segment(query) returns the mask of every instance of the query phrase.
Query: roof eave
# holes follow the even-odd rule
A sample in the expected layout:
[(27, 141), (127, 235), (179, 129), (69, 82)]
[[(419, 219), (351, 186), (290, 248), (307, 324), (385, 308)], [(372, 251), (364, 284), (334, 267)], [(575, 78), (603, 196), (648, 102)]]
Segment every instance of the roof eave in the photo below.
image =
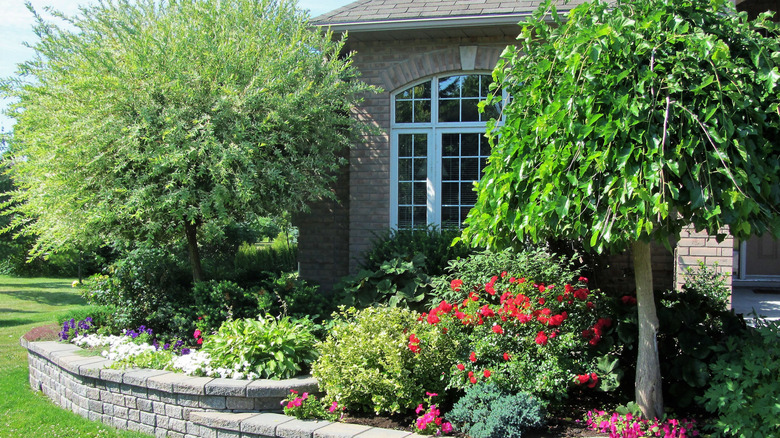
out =
[[(318, 27), (330, 30), (337, 33), (346, 31), (355, 32), (396, 31), (419, 29), (433, 29), (456, 28), (509, 25), (517, 25), (523, 18), (530, 17), (532, 12), (494, 15), (423, 18), (402, 19), (364, 22), (357, 21), (353, 22), (313, 23)], [(552, 21), (550, 18), (545, 21)]]

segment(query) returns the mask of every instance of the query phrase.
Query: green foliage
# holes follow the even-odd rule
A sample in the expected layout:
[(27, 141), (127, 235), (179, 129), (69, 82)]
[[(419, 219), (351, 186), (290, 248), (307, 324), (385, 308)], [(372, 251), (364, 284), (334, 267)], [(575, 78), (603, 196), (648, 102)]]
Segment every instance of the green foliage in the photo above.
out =
[(300, 278), (297, 272), (284, 272), (279, 274), (273, 274), (269, 280), (261, 286), (260, 292), (266, 296), (272, 297), (276, 301), (272, 311), (281, 315), (287, 315), (297, 318), (309, 318), (318, 323), (327, 318), (337, 309), (336, 304), (331, 296), (323, 294), (318, 285), (312, 284)]
[(443, 229), (433, 226), (425, 228), (403, 229), (390, 229), (382, 233), (376, 234), (372, 242), (371, 249), (364, 254), (361, 266), (364, 270), (374, 271), (380, 268), (385, 262), (398, 258), (408, 260), (418, 253), (423, 254), (425, 271), (429, 276), (441, 275), (448, 262), (470, 254), (472, 250), (462, 243), (453, 244), (453, 240), (461, 234), (459, 229)]
[(624, 0), (614, 4), (597, 0), (576, 6), (563, 21), (549, 0), (523, 24), (518, 45), (506, 48), (494, 72), (494, 94), (485, 104), (492, 105), (501, 100), (501, 89), (513, 97), (504, 107), (505, 123), (489, 122), (488, 133), (492, 150), (484, 176), (477, 185), (479, 199), (466, 220), (465, 239), (472, 243), (501, 248), (529, 238), (535, 241), (551, 238), (579, 240), (594, 250), (623, 249), (638, 239), (666, 242), (688, 224), (715, 236), (727, 225), (732, 235), (741, 238), (769, 231), (780, 237), (780, 190), (780, 157), (775, 139), (780, 138), (780, 41), (777, 25), (763, 15), (756, 22), (748, 22), (745, 14), (737, 14), (729, 0)]
[(194, 314), (200, 317), (204, 328), (209, 330), (218, 328), (226, 321), (230, 319), (253, 318), (267, 310), (272, 306), (273, 299), (267, 294), (262, 293), (259, 289), (246, 290), (234, 282), (225, 280), (219, 281), (214, 280), (206, 282), (197, 282), (192, 289), (192, 299), (194, 303), (194, 312), (187, 312), (191, 315)]
[(527, 278), (546, 285), (561, 285), (571, 282), (580, 275), (580, 269), (575, 266), (576, 255), (569, 258), (554, 254), (543, 247), (529, 246), (520, 250), (508, 248), (502, 251), (485, 251), (474, 253), (465, 257), (448, 261), (447, 273), (432, 280), (435, 289), (434, 293), (437, 298), (452, 301), (462, 300), (463, 296), (460, 292), (453, 291), (450, 285), (450, 280), (455, 277), (468, 285), (482, 285), (488, 283), (493, 275), (506, 271), (516, 278)]
[(378, 267), (376, 271), (362, 270), (354, 276), (344, 278), (335, 287), (338, 294), (346, 304), (362, 308), (377, 304), (387, 304), (392, 307), (401, 306), (418, 310), (423, 309), (428, 303), (429, 293), (431, 289), (429, 276), (425, 272), (426, 266), (425, 256), (421, 253), (416, 253), (410, 261), (400, 257), (385, 261)]
[(224, 322), (216, 334), (208, 337), (203, 344), (203, 350), (211, 355), (211, 368), (238, 369), (242, 374), (257, 373), (261, 378), (278, 379), (290, 378), (308, 370), (309, 365), (318, 357), (314, 345), (316, 340), (311, 331), (311, 322), (307, 320), (294, 320), (288, 317), (277, 318), (267, 316), (257, 319), (238, 319)]
[(695, 269), (691, 267), (687, 267), (685, 272), (684, 283), (682, 287), (683, 291), (687, 291), (698, 294), (702, 296), (702, 300), (708, 302), (710, 306), (720, 311), (728, 310), (730, 305), (731, 292), (731, 288), (727, 283), (727, 276), (720, 273), (717, 269), (717, 264), (713, 269), (706, 265), (703, 261), (699, 261), (699, 267)]
[(777, 400), (780, 396), (780, 323), (776, 322), (759, 320), (755, 329), (748, 329), (728, 338), (724, 344), (715, 348), (719, 356), (715, 362), (710, 364), (712, 375), (709, 386), (700, 401), (709, 412), (717, 414), (718, 419), (714, 426), (715, 436), (722, 437), (738, 436), (743, 437), (759, 437), (780, 436), (780, 405)]
[(246, 244), (242, 244), (239, 248), (234, 260), (233, 265), (225, 274), (224, 278), (232, 278), (236, 281), (245, 284), (262, 281), (268, 279), (269, 273), (288, 272), (297, 271), (297, 246), (277, 248), (266, 245)]
[(35, 33), (42, 39), (32, 45), (36, 59), (19, 66), (21, 76), (4, 81), (3, 93), (17, 100), (9, 114), (16, 119), (11, 148), (15, 158), (12, 173), (19, 190), (10, 193), (9, 213), (16, 214), (12, 226), (38, 238), (32, 253), (39, 255), (88, 241), (143, 241), (159, 245), (188, 236), (194, 260), (198, 231), (209, 223), (219, 227), (257, 217), (305, 210), (307, 202), (334, 196), (329, 187), (344, 160), (343, 153), (369, 126), (351, 115), (351, 110), (371, 88), (358, 80), (350, 56), (342, 56), (343, 41), (308, 24), (307, 15), (288, 0), (142, 0), (137, 2), (109, 0), (86, 6), (63, 27), (36, 16)]
[(526, 393), (509, 394), (501, 390), (500, 386), (492, 383), (483, 383), (470, 387), (449, 413), (446, 417), (455, 424), (457, 429), (474, 438), (521, 438), (527, 431), (542, 427), (545, 423), (545, 406), (537, 399)]
[(92, 305), (71, 310), (63, 314), (58, 318), (57, 322), (61, 325), (67, 321), (73, 320), (80, 321), (84, 320), (88, 317), (90, 317), (92, 326), (99, 332), (110, 332), (112, 327), (114, 326), (114, 315), (116, 312), (116, 308), (109, 306)]
[[(708, 367), (720, 358), (714, 348), (722, 343), (729, 334), (741, 331), (744, 324), (740, 319), (727, 309), (726, 305), (714, 292), (711, 286), (714, 281), (717, 285), (722, 277), (709, 277), (705, 270), (708, 281), (704, 283), (704, 290), (691, 283), (681, 291), (666, 291), (656, 296), (656, 305), (660, 324), (657, 339), (663, 379), (664, 398), (667, 404), (677, 409), (688, 409), (692, 407), (697, 396), (701, 396), (708, 387), (713, 376)], [(619, 322), (617, 332), (622, 348), (621, 366), (626, 369), (632, 369), (631, 363), (635, 361), (637, 337), (637, 314), (636, 305), (630, 301), (621, 301), (617, 309)], [(627, 379), (632, 379), (634, 374), (626, 374)]]
[(423, 229), (389, 230), (376, 236), (369, 251), (363, 255), (362, 268), (356, 275), (343, 278), (335, 287), (336, 293), (345, 304), (362, 308), (376, 304), (388, 304), (392, 307), (401, 305), (420, 311), (435, 301), (435, 297), (431, 295), (431, 277), (444, 274), (444, 268), (450, 260), (456, 260), (469, 254), (473, 251), (462, 243), (452, 243), (460, 232), (456, 229), (440, 229), (433, 226)]
[[(448, 369), (453, 360), (457, 345), (443, 335), (438, 328), (418, 324), (419, 314), (403, 308), (373, 307), (357, 311), (353, 309), (340, 313), (326, 340), (317, 345), (321, 355), (312, 368), (312, 372), (329, 398), (337, 401), (351, 411), (362, 412), (391, 413), (410, 411), (423, 402), (426, 390), (442, 394), (446, 383), (441, 380), (442, 370)], [(420, 340), (420, 353), (415, 353), (408, 347), (410, 333), (416, 333)]]

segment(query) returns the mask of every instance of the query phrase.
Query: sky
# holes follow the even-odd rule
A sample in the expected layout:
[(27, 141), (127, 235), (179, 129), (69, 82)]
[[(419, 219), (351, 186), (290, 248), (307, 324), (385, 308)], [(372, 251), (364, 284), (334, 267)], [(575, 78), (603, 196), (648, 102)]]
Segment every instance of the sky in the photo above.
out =
[[(7, 78), (15, 74), (17, 64), (32, 58), (33, 54), (32, 50), (24, 46), (23, 42), (34, 43), (38, 39), (32, 31), (33, 20), (31, 14), (25, 6), (25, 0), (0, 0), (0, 78)], [(78, 14), (78, 6), (93, 3), (95, 0), (29, 0), (35, 9), (45, 17), (51, 17), (45, 13), (45, 7), (51, 7), (68, 15)], [(298, 0), (299, 7), (309, 10), (312, 17), (338, 8), (351, 2), (353, 0)], [(13, 120), (0, 114), (0, 130), (7, 132), (12, 128)], [(9, 102), (0, 98), (0, 113), (5, 110)]]

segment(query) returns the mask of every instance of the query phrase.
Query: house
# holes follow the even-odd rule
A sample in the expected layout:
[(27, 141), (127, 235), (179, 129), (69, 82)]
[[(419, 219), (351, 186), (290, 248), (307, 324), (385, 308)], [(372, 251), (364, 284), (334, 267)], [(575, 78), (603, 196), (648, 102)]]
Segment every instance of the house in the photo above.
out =
[[(536, 9), (541, 0), (359, 0), (313, 19), (315, 25), (331, 29), (336, 35), (348, 32), (346, 51), (355, 52), (354, 61), (367, 83), (381, 87), (385, 92), (368, 96), (355, 116), (365, 119), (383, 131), (349, 151), (349, 164), (333, 188), (340, 202), (322, 202), (313, 206), (311, 214), (298, 218), (300, 272), (303, 277), (318, 282), (328, 289), (342, 276), (355, 271), (361, 254), (368, 249), (374, 233), (393, 227), (408, 227), (427, 223), (443, 226), (460, 224), (476, 198), (470, 187), (484, 165), (489, 151), (483, 136), (486, 120), (497, 111), (490, 107), (485, 115), (477, 112), (477, 103), (485, 97), (492, 71), (505, 47), (514, 43), (519, 30), (517, 23)], [(660, 247), (653, 252), (657, 287), (668, 288), (680, 282), (685, 266), (696, 266), (700, 259), (727, 272), (747, 263), (739, 272), (740, 278), (761, 275), (777, 276), (780, 263), (776, 258), (768, 271), (752, 271), (753, 259), (763, 257), (761, 248), (753, 252), (752, 242), (736, 244), (729, 238), (722, 242), (690, 230), (684, 232), (673, 254)], [(741, 0), (738, 6), (752, 14), (769, 6), (777, 8), (776, 0)], [(613, 278), (620, 279), (629, 264), (626, 256), (612, 259)], [(558, 10), (563, 14), (585, 0), (572, 0), (565, 4), (560, 0)], [(740, 251), (739, 265), (733, 265), (735, 247)]]

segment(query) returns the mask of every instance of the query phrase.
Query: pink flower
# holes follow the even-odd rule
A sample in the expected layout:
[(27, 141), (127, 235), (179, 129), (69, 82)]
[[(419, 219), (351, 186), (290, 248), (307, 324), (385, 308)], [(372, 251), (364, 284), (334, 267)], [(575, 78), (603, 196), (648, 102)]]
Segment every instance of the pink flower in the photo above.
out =
[(435, 393), (429, 392), (426, 391), (426, 396), (431, 397), (435, 397), (439, 394)]
[(453, 427), (451, 423), (447, 422), (444, 422), (441, 427), (442, 433), (446, 434), (451, 432), (453, 431)]
[(334, 412), (337, 410), (338, 406), (337, 402), (335, 401), (333, 401), (329, 409), (329, 412), (333, 413)]
[(198, 338), (201, 336), (202, 332), (198, 329), (196, 329), (193, 334), (193, 337), (197, 339)]

